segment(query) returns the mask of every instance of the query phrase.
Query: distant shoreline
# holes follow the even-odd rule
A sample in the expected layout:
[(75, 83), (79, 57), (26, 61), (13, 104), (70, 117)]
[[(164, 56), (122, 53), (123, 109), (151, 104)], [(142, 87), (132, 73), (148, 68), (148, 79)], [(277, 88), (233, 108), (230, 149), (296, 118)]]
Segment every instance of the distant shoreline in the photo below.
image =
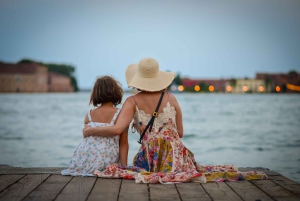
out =
[[(78, 93), (79, 92), (90, 92), (93, 90), (91, 89), (79, 89)], [(124, 93), (132, 93), (132, 90), (124, 90), (123, 88)]]

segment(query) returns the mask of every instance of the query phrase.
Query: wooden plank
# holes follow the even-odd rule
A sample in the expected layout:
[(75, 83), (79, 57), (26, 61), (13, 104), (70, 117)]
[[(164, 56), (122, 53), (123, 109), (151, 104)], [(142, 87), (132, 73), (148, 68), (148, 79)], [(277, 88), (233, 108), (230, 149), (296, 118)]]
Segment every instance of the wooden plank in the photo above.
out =
[(30, 167), (26, 168), (18, 167), (4, 166), (0, 166), (0, 174), (60, 174), (61, 170), (66, 169), (66, 167)]
[(230, 182), (226, 182), (227, 185), (232, 188), (234, 192), (238, 194), (242, 199), (246, 201), (261, 200), (268, 201), (272, 201), (273, 199), (271, 198), (265, 193), (254, 185), (248, 181), (244, 180), (245, 181)]
[(243, 200), (224, 182), (208, 182), (210, 183), (202, 184), (201, 184), (206, 191), (214, 201), (220, 201), (218, 200), (226, 201), (230, 201), (235, 200), (233, 201)]
[(100, 200), (109, 201), (117, 201), (121, 183), (122, 180), (120, 179), (112, 179), (98, 178), (87, 200), (88, 201), (102, 201)]
[(97, 178), (95, 177), (73, 177), (73, 178), (67, 185), (63, 190), (58, 196), (56, 200), (60, 201), (61, 200), (65, 201), (66, 200), (78, 201), (82, 201), (86, 200), (89, 194), (92, 189)]
[(4, 191), (0, 193), (0, 200), (8, 200), (12, 201), (16, 200), (20, 200), (22, 199), (38, 186), (46, 179), (51, 175), (48, 174), (41, 174), (37, 175), (28, 175), (21, 179), (16, 183), (15, 183), (11, 186), (10, 187), (5, 189)]
[(0, 192), (3, 191), (3, 190), (17, 181), (22, 178), (26, 176), (24, 175), (1, 175), (0, 178)]
[(242, 168), (238, 168), (238, 170), (243, 172), (252, 171), (262, 171), (269, 176), (273, 176), (278, 175), (280, 174), (274, 171), (269, 170), (268, 168), (258, 167), (240, 167)]
[(177, 201), (181, 200), (180, 197), (180, 196), (177, 191), (176, 186), (173, 184), (164, 184), (166, 185), (158, 184), (149, 184), (150, 192), (150, 200), (153, 201), (163, 201), (161, 200), (168, 201)]
[(42, 201), (54, 200), (61, 191), (65, 186), (72, 178), (71, 176), (53, 175), (52, 175), (33, 191), (23, 200), (28, 201), (37, 201), (44, 200)]
[(275, 183), (286, 189), (299, 197), (300, 197), (300, 184), (281, 175), (277, 175), (279, 176), (270, 176), (269, 179), (270, 180)]
[(210, 197), (199, 183), (177, 183), (176, 186), (180, 195), (182, 200), (184, 201), (195, 200), (206, 201), (210, 201), (212, 200)]
[(251, 184), (252, 183), (259, 188), (269, 195), (272, 198), (278, 201), (289, 201), (300, 200), (299, 197), (298, 197), (287, 190), (278, 185), (273, 182), (269, 180), (250, 180)]
[(138, 184), (133, 180), (127, 180), (123, 179), (119, 195), (119, 201), (135, 200), (138, 201), (148, 201), (149, 199), (150, 194), (148, 192), (148, 185), (146, 184)]

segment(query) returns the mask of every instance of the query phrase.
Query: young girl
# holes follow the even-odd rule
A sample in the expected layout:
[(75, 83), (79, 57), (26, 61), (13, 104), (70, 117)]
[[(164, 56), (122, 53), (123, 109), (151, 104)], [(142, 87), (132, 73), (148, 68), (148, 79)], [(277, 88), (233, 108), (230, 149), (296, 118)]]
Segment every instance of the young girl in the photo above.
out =
[[(105, 170), (105, 168), (114, 163), (118, 163), (123, 166), (127, 166), (128, 148), (128, 128), (126, 128), (121, 135), (116, 135), (111, 137), (91, 136), (83, 139), (83, 140), (78, 146), (69, 164), (69, 168), (61, 171), (61, 175), (84, 176), (93, 176), (93, 170)], [(114, 107), (122, 102), (123, 91), (120, 85), (116, 80), (109, 76), (102, 76), (97, 79), (93, 88), (90, 99), (90, 104), (93, 104), (96, 108), (88, 112), (84, 119), (84, 123), (92, 127), (105, 127), (114, 125), (118, 117), (120, 109)]]

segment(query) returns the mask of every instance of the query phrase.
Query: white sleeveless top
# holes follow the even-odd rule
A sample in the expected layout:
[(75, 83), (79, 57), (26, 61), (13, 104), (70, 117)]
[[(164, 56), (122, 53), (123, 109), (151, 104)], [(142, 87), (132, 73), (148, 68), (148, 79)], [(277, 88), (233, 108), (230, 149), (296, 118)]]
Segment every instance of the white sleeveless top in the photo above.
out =
[[(61, 175), (84, 176), (93, 176), (93, 171), (98, 170), (102, 171), (106, 169), (110, 165), (114, 163), (119, 163), (119, 140), (120, 136), (118, 135), (114, 137), (91, 136), (83, 139), (82, 142), (78, 146), (74, 153), (72, 158), (69, 164), (69, 168), (61, 171)], [(88, 124), (92, 127), (99, 127), (110, 126), (114, 125), (114, 123), (121, 109), (118, 109), (110, 123), (93, 122), (91, 116), (91, 111), (88, 112), (88, 120), (89, 120)]]
[(88, 115), (88, 121), (89, 119), (88, 125), (90, 125), (92, 127), (97, 127), (110, 126), (114, 125), (114, 123), (120, 111), (120, 109), (118, 109), (114, 115), (114, 116), (110, 123), (109, 123), (93, 122), (91, 116), (91, 112), (92, 110), (89, 111), (87, 115)]

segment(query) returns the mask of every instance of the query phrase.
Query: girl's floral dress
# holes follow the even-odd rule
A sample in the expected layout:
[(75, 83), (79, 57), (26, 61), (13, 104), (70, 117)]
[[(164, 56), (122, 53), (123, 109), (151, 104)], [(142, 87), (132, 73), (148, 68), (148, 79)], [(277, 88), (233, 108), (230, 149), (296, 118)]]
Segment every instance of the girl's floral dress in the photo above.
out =
[[(84, 176), (94, 176), (92, 171), (97, 170), (104, 171), (109, 165), (119, 162), (119, 140), (120, 136), (111, 137), (92, 136), (84, 138), (75, 151), (71, 160), (69, 163), (69, 168), (61, 171), (61, 175)], [(99, 127), (110, 126), (114, 125), (114, 123), (121, 109), (118, 109), (110, 123), (93, 122), (89, 111), (88, 116), (89, 121), (88, 125), (92, 127)]]
[[(155, 120), (151, 132), (147, 131), (143, 138), (142, 144), (138, 152), (135, 156), (133, 162), (133, 166), (125, 167), (121, 167), (116, 164), (111, 165), (104, 172), (100, 171), (95, 171), (94, 174), (100, 177), (120, 177), (128, 179), (134, 179), (138, 183), (163, 183), (186, 182), (191, 181), (204, 183), (208, 181), (225, 181), (223, 180), (234, 181), (244, 179), (264, 179), (268, 177), (262, 172), (257, 172), (253, 171), (249, 172), (240, 172), (237, 168), (232, 165), (226, 165), (204, 166), (196, 163), (193, 153), (183, 145), (179, 137), (176, 124), (176, 110), (169, 103), (163, 108), (163, 112), (159, 114)], [(139, 110), (138, 106), (136, 106), (136, 112), (134, 116), (134, 120), (133, 127), (140, 133), (142, 133), (151, 118), (151, 114), (146, 114), (143, 110)]]

